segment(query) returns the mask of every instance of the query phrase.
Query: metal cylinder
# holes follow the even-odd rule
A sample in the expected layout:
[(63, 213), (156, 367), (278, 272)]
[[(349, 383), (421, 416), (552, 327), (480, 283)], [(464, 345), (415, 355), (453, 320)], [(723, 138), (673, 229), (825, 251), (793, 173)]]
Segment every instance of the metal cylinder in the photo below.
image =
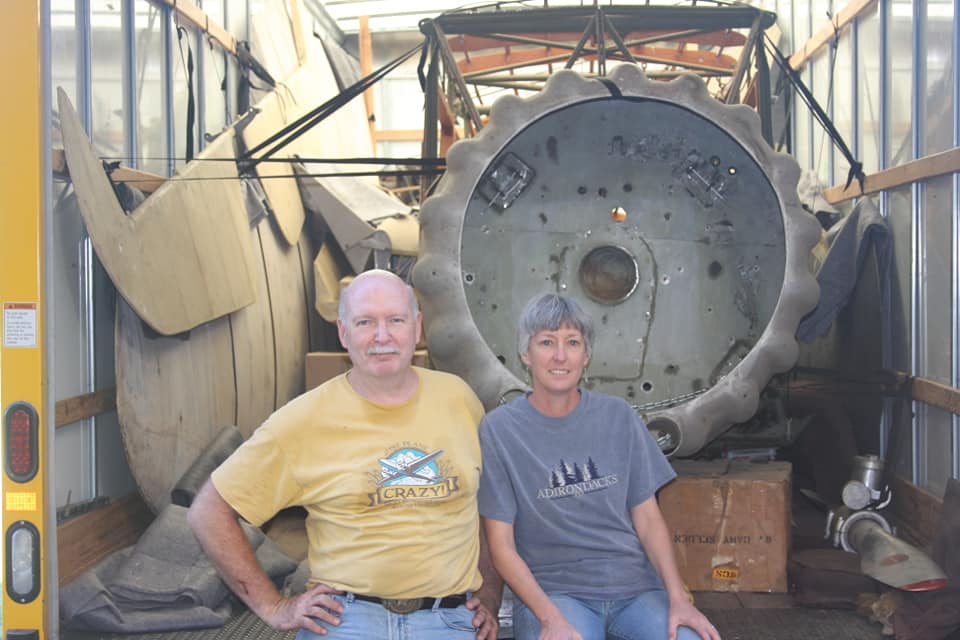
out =
[(872, 491), (879, 492), (882, 490), (883, 484), (882, 474), (884, 465), (882, 460), (878, 455), (869, 454), (855, 456), (853, 462), (853, 468), (851, 476), (851, 480), (855, 480), (860, 482)]

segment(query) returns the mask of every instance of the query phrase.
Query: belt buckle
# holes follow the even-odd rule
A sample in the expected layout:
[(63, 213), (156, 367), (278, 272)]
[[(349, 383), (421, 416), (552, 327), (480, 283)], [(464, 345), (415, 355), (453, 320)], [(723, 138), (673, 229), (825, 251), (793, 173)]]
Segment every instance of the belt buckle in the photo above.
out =
[(398, 614), (408, 614), (420, 609), (424, 602), (425, 598), (408, 598), (406, 599), (382, 599), (382, 606), (390, 612)]

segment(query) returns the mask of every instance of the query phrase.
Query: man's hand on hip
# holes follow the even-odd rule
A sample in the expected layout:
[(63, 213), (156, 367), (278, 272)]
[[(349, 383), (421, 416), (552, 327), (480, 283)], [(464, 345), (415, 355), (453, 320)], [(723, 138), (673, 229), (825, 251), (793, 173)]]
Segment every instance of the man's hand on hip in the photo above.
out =
[(343, 611), (343, 606), (331, 596), (342, 593), (325, 584), (320, 584), (296, 596), (282, 598), (266, 610), (261, 617), (273, 628), (286, 631), (302, 628), (324, 636), (328, 631), (317, 622), (321, 621), (335, 626), (340, 624), (339, 616)]

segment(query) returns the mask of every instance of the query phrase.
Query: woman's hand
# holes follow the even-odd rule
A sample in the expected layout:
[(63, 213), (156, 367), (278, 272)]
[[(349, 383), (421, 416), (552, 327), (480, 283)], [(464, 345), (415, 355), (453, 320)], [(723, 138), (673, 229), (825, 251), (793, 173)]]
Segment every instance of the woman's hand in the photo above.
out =
[(539, 640), (582, 640), (582, 637), (572, 625), (561, 615), (557, 618), (551, 619), (541, 623), (541, 628)]
[(703, 640), (721, 640), (718, 631), (700, 611), (687, 599), (670, 602), (668, 621), (668, 640), (676, 640), (678, 626), (684, 626), (689, 627), (698, 633)]

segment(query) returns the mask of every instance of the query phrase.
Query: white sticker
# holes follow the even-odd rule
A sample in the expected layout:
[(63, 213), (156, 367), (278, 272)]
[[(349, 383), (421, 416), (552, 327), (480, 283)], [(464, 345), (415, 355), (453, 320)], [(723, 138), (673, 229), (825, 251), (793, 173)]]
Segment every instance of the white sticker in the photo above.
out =
[(31, 348), (37, 346), (37, 303), (25, 303), (12, 302), (3, 304), (3, 347), (8, 348)]

